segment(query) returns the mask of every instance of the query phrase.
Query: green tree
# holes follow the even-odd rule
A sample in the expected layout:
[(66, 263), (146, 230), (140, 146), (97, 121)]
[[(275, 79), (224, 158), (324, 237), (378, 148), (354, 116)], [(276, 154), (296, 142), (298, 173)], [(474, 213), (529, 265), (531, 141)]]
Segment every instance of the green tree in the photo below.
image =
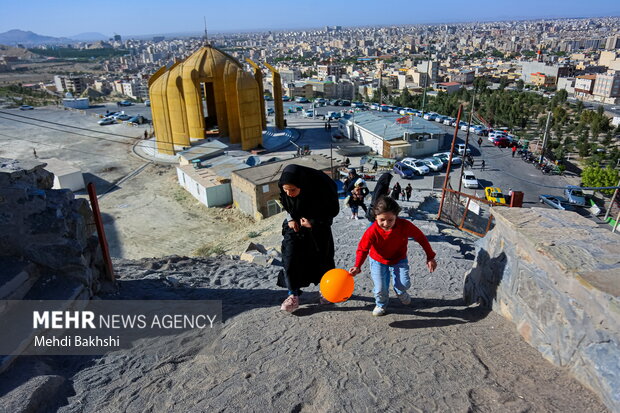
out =
[[(583, 185), (587, 187), (602, 187), (615, 186), (618, 182), (618, 171), (608, 166), (606, 168), (602, 168), (599, 166), (587, 166), (583, 171), (581, 177)], [(599, 191), (608, 195), (613, 195), (613, 189)]]
[(518, 91), (523, 91), (524, 87), (524, 81), (520, 79), (519, 78), (516, 82), (516, 87)]

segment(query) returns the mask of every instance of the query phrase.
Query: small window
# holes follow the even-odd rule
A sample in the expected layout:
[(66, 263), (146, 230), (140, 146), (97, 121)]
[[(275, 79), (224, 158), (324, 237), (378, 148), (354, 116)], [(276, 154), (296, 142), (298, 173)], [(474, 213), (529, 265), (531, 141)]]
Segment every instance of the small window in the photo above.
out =
[(276, 214), (282, 211), (282, 209), (280, 206), (279, 202), (276, 201), (278, 200), (271, 200), (267, 202), (267, 210), (268, 216), (271, 216)]
[(198, 183), (196, 183), (196, 188), (198, 196), (200, 196), (200, 187)]
[(264, 185), (263, 184), (262, 189), (263, 193), (265, 193), (269, 192), (270, 188), (268, 184)]

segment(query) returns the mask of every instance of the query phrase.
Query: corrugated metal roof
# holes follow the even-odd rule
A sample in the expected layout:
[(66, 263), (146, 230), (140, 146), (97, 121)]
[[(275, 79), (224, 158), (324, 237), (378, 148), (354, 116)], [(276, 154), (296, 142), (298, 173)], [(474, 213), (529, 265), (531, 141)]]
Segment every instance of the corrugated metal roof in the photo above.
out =
[(431, 122), (415, 116), (409, 116), (410, 123), (404, 124), (397, 124), (396, 120), (404, 116), (394, 113), (386, 113), (365, 111), (367, 112), (358, 112), (353, 115), (348, 115), (347, 119), (376, 135), (380, 136), (389, 141), (398, 139), (402, 139), (405, 133), (416, 134), (442, 135), (446, 133), (443, 129)]

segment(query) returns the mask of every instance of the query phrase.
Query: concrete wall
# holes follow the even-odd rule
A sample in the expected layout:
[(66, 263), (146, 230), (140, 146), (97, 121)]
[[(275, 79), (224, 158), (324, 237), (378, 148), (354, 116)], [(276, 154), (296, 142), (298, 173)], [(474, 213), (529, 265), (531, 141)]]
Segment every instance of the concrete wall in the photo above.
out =
[(522, 337), (552, 363), (569, 369), (576, 378), (599, 395), (612, 411), (620, 411), (620, 313), (620, 245), (618, 236), (573, 212), (536, 208), (492, 208), (496, 227), (477, 243), (477, 255), (472, 270), (465, 276), (464, 299), (468, 304), (477, 302), (494, 310), (514, 323)]

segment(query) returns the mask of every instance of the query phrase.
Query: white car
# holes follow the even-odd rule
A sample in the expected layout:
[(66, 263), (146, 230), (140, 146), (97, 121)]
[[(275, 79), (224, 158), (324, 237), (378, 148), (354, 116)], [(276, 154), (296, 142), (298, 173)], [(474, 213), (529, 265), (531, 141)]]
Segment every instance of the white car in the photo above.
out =
[(493, 142), (498, 138), (503, 137), (507, 137), (508, 135), (508, 134), (502, 131), (499, 131), (495, 130), (491, 132), (490, 132), (488, 136), (488, 140), (491, 142)]
[[(437, 157), (443, 161), (448, 162), (450, 156), (450, 152), (440, 152), (442, 153), (437, 153), (433, 154), (433, 157)], [(462, 161), (461, 157), (454, 155), (453, 154), (452, 160), (452, 164), (455, 165), (459, 165), (463, 162)]]
[(463, 184), (465, 188), (472, 188), (476, 189), (479, 188), (479, 183), (476, 177), (470, 172), (466, 172), (463, 176), (462, 180), (462, 184)]
[(116, 122), (116, 120), (114, 118), (110, 117), (105, 117), (98, 122), (99, 125), (106, 125), (115, 124)]
[(434, 171), (440, 171), (443, 167), (444, 165), (442, 160), (436, 157), (429, 157), (431, 158), (426, 158), (421, 160), (424, 164)]
[(400, 162), (412, 168), (417, 175), (425, 175), (429, 173), (430, 169), (421, 161), (414, 158), (405, 158)]

